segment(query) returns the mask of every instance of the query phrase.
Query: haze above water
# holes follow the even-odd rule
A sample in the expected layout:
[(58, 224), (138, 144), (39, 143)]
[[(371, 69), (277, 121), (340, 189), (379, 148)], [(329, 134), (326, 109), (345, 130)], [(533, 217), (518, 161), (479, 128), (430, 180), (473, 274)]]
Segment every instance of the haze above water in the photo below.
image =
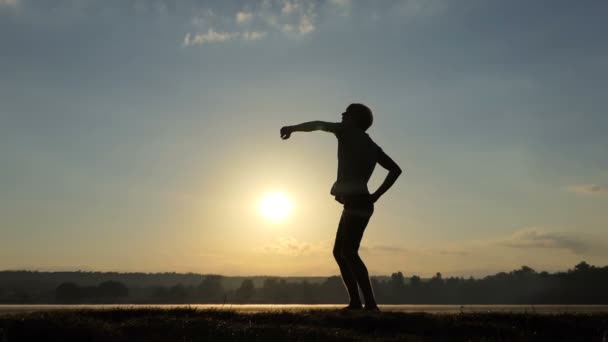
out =
[[(0, 305), (0, 314), (64, 310), (74, 310), (93, 309), (97, 310), (112, 309), (164, 309), (189, 308), (201, 310), (232, 310), (243, 313), (249, 313), (275, 311), (301, 312), (309, 310), (336, 310), (344, 306), (331, 304), (311, 305), (289, 304), (223, 304), (161, 305), (142, 305), (118, 304), (88, 305)], [(382, 312), (421, 312), (441, 314), (452, 313), (494, 313), (498, 312), (511, 313), (535, 313), (546, 314), (569, 313), (608, 313), (608, 305), (380, 305)]]

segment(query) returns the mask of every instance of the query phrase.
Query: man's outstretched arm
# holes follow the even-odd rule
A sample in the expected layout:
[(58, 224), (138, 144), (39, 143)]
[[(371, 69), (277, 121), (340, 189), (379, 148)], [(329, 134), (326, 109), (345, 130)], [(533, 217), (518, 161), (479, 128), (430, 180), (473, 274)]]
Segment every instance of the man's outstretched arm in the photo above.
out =
[(383, 182), (380, 186), (371, 196), (373, 202), (376, 202), (395, 182), (402, 172), (401, 168), (399, 167), (397, 163), (392, 160), (387, 154), (381, 151), (380, 155), (378, 159), (378, 163), (383, 167), (389, 171), (389, 172)]
[(293, 132), (310, 132), (320, 130), (335, 133), (340, 130), (341, 124), (337, 123), (318, 121), (312, 121), (290, 126), (285, 126), (281, 128), (280, 133), (282, 139), (288, 139)]

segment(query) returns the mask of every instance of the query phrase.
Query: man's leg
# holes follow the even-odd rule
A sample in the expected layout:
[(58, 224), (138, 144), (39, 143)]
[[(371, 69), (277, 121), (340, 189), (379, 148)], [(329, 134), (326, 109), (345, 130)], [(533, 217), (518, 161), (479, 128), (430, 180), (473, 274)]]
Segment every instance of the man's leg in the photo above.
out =
[(358, 253), (359, 246), (365, 229), (373, 212), (373, 208), (369, 209), (352, 210), (346, 217), (344, 224), (346, 234), (345, 234), (342, 254), (345, 259), (349, 269), (352, 271), (357, 282), (363, 293), (365, 301), (365, 305), (367, 309), (374, 309), (378, 307), (376, 303), (367, 268)]
[(348, 308), (361, 308), (362, 305), (357, 285), (357, 281), (353, 272), (349, 266), (347, 260), (344, 255), (344, 250), (345, 240), (347, 237), (345, 211), (344, 211), (340, 220), (336, 236), (336, 238), (333, 250), (333, 254), (335, 259), (338, 264), (342, 278), (350, 298)]

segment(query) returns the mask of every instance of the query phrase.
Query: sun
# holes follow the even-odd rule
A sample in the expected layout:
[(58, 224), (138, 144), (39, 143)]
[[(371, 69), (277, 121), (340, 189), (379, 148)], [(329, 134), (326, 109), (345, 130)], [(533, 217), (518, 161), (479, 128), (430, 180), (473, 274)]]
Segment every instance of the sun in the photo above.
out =
[(258, 208), (261, 215), (268, 220), (272, 222), (281, 222), (285, 220), (291, 213), (293, 209), (293, 204), (289, 197), (285, 194), (281, 192), (268, 192), (260, 200)]

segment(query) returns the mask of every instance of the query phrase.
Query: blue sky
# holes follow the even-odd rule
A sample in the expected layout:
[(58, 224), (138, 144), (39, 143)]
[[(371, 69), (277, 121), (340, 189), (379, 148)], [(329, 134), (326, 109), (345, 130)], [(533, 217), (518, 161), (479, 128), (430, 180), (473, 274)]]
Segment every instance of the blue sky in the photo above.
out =
[[(0, 268), (216, 272), (226, 274), (338, 274), (330, 250), (341, 208), (327, 194), (335, 176), (335, 138), (323, 133), (294, 135), (289, 142), (278, 139), (280, 126), (316, 119), (335, 121), (350, 102), (364, 102), (372, 108), (376, 120), (369, 133), (406, 171), (380, 203), (364, 238), (362, 254), (374, 275), (400, 270), (404, 273), (478, 275), (513, 269), (525, 264), (538, 269), (565, 269), (582, 260), (595, 264), (607, 264), (608, 182), (608, 100), (604, 94), (608, 79), (607, 6), (604, 2), (540, 1), (414, 0), (394, 1), (122, 1), (64, 0), (52, 1), (0, 0), (0, 230)], [(255, 212), (255, 205), (266, 191), (285, 191), (294, 201), (294, 215), (280, 225), (270, 225)], [(371, 183), (377, 186), (385, 173), (379, 168)]]

